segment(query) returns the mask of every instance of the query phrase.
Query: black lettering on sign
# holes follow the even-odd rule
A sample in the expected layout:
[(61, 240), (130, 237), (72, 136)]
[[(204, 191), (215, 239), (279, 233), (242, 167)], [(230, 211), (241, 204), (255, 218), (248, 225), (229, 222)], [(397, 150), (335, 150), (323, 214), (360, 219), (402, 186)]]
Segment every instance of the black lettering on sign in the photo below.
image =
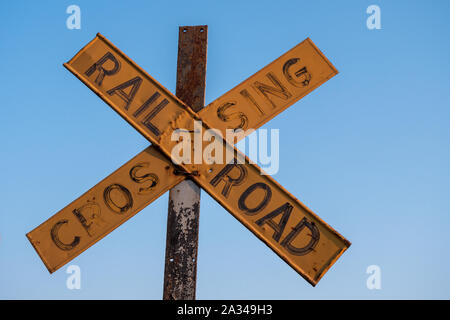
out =
[(159, 181), (159, 179), (157, 175), (152, 173), (149, 173), (141, 175), (137, 175), (137, 173), (140, 169), (149, 167), (149, 163), (148, 162), (144, 162), (136, 165), (131, 168), (129, 174), (131, 179), (136, 182), (139, 183), (144, 183), (148, 181), (150, 182), (150, 185), (146, 187), (140, 187), (138, 191), (138, 194), (144, 194), (148, 193), (156, 186)]
[[(120, 62), (109, 52), (108, 52), (90, 67), (86, 70), (85, 75), (89, 77), (90, 76), (96, 71), (98, 71), (99, 72), (94, 82), (98, 85), (101, 86), (103, 80), (105, 76), (110, 76), (116, 74), (120, 69)], [(114, 63), (114, 67), (112, 69), (108, 70), (103, 67), (103, 63), (104, 65), (108, 60), (112, 61)]]
[(136, 118), (143, 112), (147, 109), (149, 105), (150, 105), (157, 100), (156, 99), (160, 96), (160, 94), (159, 92), (155, 92), (150, 98), (143, 103), (141, 107), (140, 107), (134, 112), (133, 116)]
[[(150, 122), (169, 102), (167, 99), (163, 99), (158, 105), (147, 114), (142, 122), (151, 132), (157, 136), (161, 134), (160, 130)], [(140, 109), (146, 109), (148, 105), (150, 105), (156, 98), (152, 99), (156, 94), (156, 93), (146, 101), (136, 112), (138, 114), (142, 112)]]
[[(243, 211), (248, 215), (254, 215), (260, 211), (265, 208), (270, 201), (272, 194), (272, 192), (270, 188), (267, 184), (263, 183), (255, 183), (245, 190), (240, 197), (238, 201), (238, 205), (239, 209)], [(264, 190), (265, 194), (261, 201), (258, 205), (253, 208), (248, 208), (245, 202), (249, 195), (258, 189), (260, 189)]]
[(245, 88), (244, 90), (240, 91), (240, 94), (248, 100), (250, 101), (253, 106), (257, 109), (261, 116), (265, 114), (261, 107), (259, 105), (256, 101), (249, 93)]
[[(114, 212), (119, 213), (117, 214), (122, 214), (126, 213), (132, 206), (133, 204), (133, 199), (131, 194), (129, 190), (123, 186), (119, 184), (112, 184), (106, 188), (105, 189), (103, 195), (105, 203), (108, 207), (110, 209)], [(125, 205), (121, 206), (115, 204), (111, 198), (111, 192), (114, 190), (118, 190), (125, 197), (126, 201)]]
[(72, 243), (67, 244), (60, 241), (58, 234), (60, 227), (65, 224), (69, 221), (65, 219), (57, 222), (52, 228), (50, 234), (51, 232), (51, 238), (57, 247), (61, 249), (62, 250), (67, 251), (71, 250), (78, 245), (80, 241), (80, 237), (79, 236), (75, 236), (73, 241), (72, 242)]
[(217, 114), (219, 119), (224, 122), (228, 122), (233, 120), (236, 119), (240, 119), (240, 123), (237, 127), (232, 129), (238, 130), (236, 129), (239, 129), (246, 130), (248, 125), (248, 119), (246, 115), (242, 112), (233, 112), (226, 114), (225, 111), (230, 108), (236, 105), (236, 101), (231, 101), (223, 104), (217, 109)]
[[(142, 82), (142, 78), (141, 78), (137, 76), (136, 77), (129, 80), (107, 91), (107, 94), (111, 95), (116, 94), (126, 103), (125, 108), (127, 111), (132, 101)], [(124, 89), (129, 87), (132, 86), (130, 90), (130, 93), (128, 95), (124, 90)]]
[[(275, 231), (273, 235), (273, 239), (278, 242), (285, 228), (293, 208), (293, 206), (287, 202), (281, 206), (265, 216), (259, 219), (256, 223), (258, 226), (262, 226), (266, 223)], [(273, 219), (282, 213), (282, 216), (279, 223), (276, 223)]]
[[(81, 224), (88, 234), (89, 236), (93, 236), (93, 231), (91, 228), (94, 220), (100, 217), (100, 211), (101, 211), (100, 207), (97, 203), (93, 202), (84, 205), (78, 209), (74, 209), (72, 212)], [(89, 212), (88, 213), (87, 219), (83, 214), (84, 210), (85, 211)], [(89, 219), (91, 222), (87, 223)]]
[(274, 102), (269, 96), (268, 94), (273, 95), (277, 97), (285, 100), (289, 99), (292, 95), (275, 76), (272, 72), (265, 74), (269, 80), (276, 86), (274, 87), (265, 84), (258, 81), (254, 82), (253, 86), (256, 91), (261, 94), (271, 103), (274, 108), (276, 108), (276, 104)]
[[(210, 184), (216, 187), (220, 181), (224, 181), (225, 184), (221, 192), (223, 196), (228, 197), (231, 189), (233, 186), (237, 186), (241, 184), (247, 175), (247, 171), (245, 167), (241, 164), (229, 163), (210, 181)], [(237, 169), (234, 171), (239, 171), (239, 177), (233, 177), (229, 174), (233, 169)]]
[[(304, 217), (292, 230), (285, 238), (280, 244), (287, 249), (291, 254), (296, 255), (304, 255), (312, 251), (317, 244), (320, 238), (320, 233), (317, 227), (314, 222), (310, 222)], [(311, 233), (311, 238), (309, 242), (305, 247), (301, 248), (294, 247), (291, 243), (297, 236), (305, 227), (309, 229)]]
[(296, 71), (294, 74), (297, 79), (294, 79), (289, 71), (290, 68), (300, 60), (299, 58), (292, 58), (285, 62), (283, 66), (283, 73), (286, 79), (293, 85), (297, 87), (303, 87), (307, 86), (310, 82), (311, 78), (311, 74), (308, 72), (306, 67), (303, 67)]

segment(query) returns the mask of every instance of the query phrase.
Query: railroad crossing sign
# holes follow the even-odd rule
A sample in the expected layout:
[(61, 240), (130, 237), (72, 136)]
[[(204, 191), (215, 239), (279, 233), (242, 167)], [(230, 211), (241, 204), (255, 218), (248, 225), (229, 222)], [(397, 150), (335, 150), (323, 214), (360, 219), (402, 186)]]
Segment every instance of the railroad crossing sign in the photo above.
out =
[[(140, 153), (84, 194), (26, 235), (51, 273), (77, 256), (141, 210), (164, 193), (189, 176), (238, 220), (267, 245), (311, 284), (316, 285), (323, 275), (351, 244), (280, 185), (242, 154), (228, 141), (218, 138), (226, 135), (226, 129), (256, 129), (335, 75), (337, 71), (309, 38), (305, 40), (197, 113), (181, 101), (136, 64), (102, 35), (98, 35), (80, 51), (64, 66), (83, 82), (153, 144)], [(221, 163), (174, 163), (171, 157), (173, 149), (178, 142), (172, 140), (172, 134), (181, 128), (191, 132), (215, 128), (222, 154), (232, 154), (232, 160)], [(244, 131), (236, 140), (242, 139), (249, 131)], [(200, 128), (194, 126), (200, 122)]]

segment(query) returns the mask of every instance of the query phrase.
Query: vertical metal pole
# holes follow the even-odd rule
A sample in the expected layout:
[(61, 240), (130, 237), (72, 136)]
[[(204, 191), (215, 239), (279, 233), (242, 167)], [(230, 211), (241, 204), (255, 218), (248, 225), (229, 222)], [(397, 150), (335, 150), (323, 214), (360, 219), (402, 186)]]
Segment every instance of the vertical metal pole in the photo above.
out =
[[(171, 190), (169, 196), (169, 205), (167, 229), (163, 300), (194, 300), (196, 295), (197, 255), (198, 247), (199, 212), (200, 204), (200, 187), (191, 180), (186, 179)], [(176, 95), (197, 113), (204, 105), (206, 69), (207, 35), (207, 25), (203, 26), (181, 26), (179, 30)]]

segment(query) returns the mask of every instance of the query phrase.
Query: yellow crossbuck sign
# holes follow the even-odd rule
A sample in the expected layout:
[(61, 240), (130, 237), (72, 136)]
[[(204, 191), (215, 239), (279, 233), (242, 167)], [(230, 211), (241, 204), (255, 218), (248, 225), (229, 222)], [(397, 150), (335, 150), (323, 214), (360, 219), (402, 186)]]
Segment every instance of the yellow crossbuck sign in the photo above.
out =
[[(82, 81), (146, 138), (153, 144), (140, 153), (80, 197), (26, 235), (49, 271), (53, 272), (77, 256), (177, 184), (189, 176), (235, 217), (310, 283), (315, 286), (324, 274), (349, 246), (350, 242), (333, 229), (268, 175), (264, 175), (259, 167), (242, 154), (228, 141), (219, 139), (222, 153), (233, 152), (233, 160), (221, 163), (186, 163), (174, 164), (171, 159), (172, 150), (178, 142), (172, 140), (172, 135), (178, 128), (194, 133), (194, 120), (201, 121), (202, 130), (214, 128), (219, 136), (225, 137), (227, 129), (241, 129), (258, 128), (336, 74), (337, 70), (311, 41), (307, 39), (213, 102), (197, 114), (137, 65), (103, 36), (98, 35), (64, 66)], [(242, 139), (247, 132), (236, 139)]]

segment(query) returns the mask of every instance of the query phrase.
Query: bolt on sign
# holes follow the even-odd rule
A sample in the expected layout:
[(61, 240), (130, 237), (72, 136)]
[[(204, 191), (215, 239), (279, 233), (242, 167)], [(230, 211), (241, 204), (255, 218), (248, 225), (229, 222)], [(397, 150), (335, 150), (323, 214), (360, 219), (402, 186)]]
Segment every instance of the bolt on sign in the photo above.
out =
[[(136, 64), (102, 35), (98, 35), (80, 51), (64, 66), (92, 90), (139, 132), (153, 144), (140, 153), (80, 197), (29, 233), (27, 236), (49, 271), (53, 272), (91, 246), (152, 202), (165, 192), (189, 176), (238, 220), (268, 246), (312, 285), (316, 285), (325, 273), (351, 244), (280, 185), (235, 148), (230, 142), (219, 138), (224, 137), (227, 129), (256, 129), (335, 75), (337, 71), (309, 38), (302, 42), (197, 113), (181, 101)], [(173, 133), (180, 129), (191, 133), (198, 129), (199, 122), (202, 130), (214, 129), (221, 154), (233, 154), (231, 161), (207, 163), (172, 163), (171, 151), (177, 143), (171, 139)], [(244, 137), (247, 131), (242, 136), (236, 136), (236, 142)], [(198, 148), (206, 148), (203, 140)]]

